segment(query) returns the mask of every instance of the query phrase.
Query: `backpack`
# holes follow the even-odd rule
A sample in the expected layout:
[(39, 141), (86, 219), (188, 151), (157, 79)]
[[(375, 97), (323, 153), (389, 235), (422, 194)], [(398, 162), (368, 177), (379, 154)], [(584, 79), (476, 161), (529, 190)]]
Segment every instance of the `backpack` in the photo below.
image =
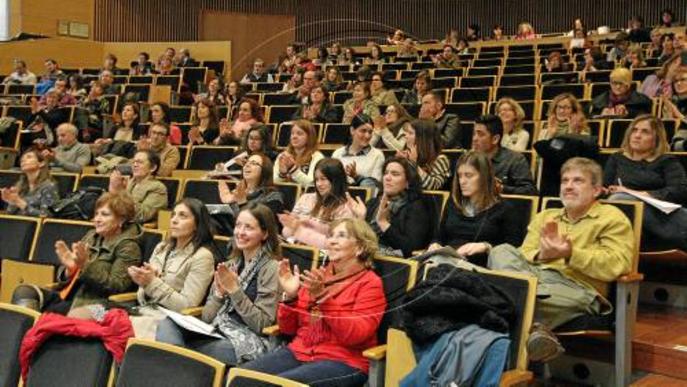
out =
[(86, 187), (70, 194), (50, 207), (51, 212), (53, 217), (62, 219), (83, 220), (91, 220), (94, 216), (96, 200), (106, 191), (99, 187)]

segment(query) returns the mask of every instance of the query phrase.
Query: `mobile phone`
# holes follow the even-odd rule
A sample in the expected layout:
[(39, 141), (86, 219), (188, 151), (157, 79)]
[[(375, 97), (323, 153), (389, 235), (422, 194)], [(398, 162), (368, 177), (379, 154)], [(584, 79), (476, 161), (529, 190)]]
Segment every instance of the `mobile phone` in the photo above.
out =
[(681, 54), (681, 65), (685, 66), (686, 64), (687, 66), (687, 50), (683, 50)]
[(119, 172), (124, 176), (132, 176), (133, 174), (132, 166), (128, 164), (121, 164), (123, 165), (119, 165), (116, 167)]

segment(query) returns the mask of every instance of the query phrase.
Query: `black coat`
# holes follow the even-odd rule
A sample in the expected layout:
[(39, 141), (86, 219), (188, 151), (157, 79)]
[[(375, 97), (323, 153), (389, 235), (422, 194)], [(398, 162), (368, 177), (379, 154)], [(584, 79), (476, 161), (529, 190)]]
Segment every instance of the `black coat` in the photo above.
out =
[(406, 331), (413, 342), (421, 344), (433, 341), (446, 332), (457, 330), (471, 324), (476, 324), (483, 328), (509, 334), (511, 324), (515, 322), (516, 313), (513, 301), (508, 294), (497, 287), (486, 282), (480, 274), (443, 264), (429, 271), (427, 278), (415, 287), (406, 295), (401, 313), (401, 328)]

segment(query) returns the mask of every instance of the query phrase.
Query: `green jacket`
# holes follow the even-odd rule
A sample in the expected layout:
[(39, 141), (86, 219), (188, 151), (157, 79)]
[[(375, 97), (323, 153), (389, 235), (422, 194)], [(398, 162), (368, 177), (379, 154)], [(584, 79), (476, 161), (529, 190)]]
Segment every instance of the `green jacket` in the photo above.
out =
[(149, 177), (137, 183), (132, 179), (127, 186), (126, 190), (132, 197), (136, 205), (136, 214), (135, 221), (138, 223), (144, 223), (156, 220), (158, 211), (167, 207), (168, 201), (166, 186), (161, 182), (153, 177)]
[(142, 256), (139, 240), (142, 234), (142, 229), (136, 223), (125, 227), (121, 234), (111, 240), (106, 241), (93, 230), (89, 231), (81, 240), (89, 246), (91, 252), (90, 259), (81, 270), (78, 280), (76, 293), (72, 304), (72, 308), (91, 304), (104, 303), (110, 295), (132, 290), (133, 282), (127, 271), (128, 267), (140, 264)]

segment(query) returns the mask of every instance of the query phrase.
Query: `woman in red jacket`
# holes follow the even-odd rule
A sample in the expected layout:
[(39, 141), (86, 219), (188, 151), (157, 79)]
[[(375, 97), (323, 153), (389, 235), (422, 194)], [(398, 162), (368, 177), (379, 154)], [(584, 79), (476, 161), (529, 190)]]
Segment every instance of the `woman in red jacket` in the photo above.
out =
[(376, 233), (361, 219), (343, 219), (333, 223), (327, 242), (330, 262), (326, 266), (300, 274), (297, 266), (291, 271), (287, 260), (280, 261), (279, 282), (284, 291), (283, 302), (279, 304), (277, 319), (281, 333), (296, 336), (290, 344), (254, 361), (244, 364), (242, 368), (260, 371), (305, 383), (311, 386), (360, 386), (366, 382), (369, 364), (362, 354), (364, 350), (377, 344), (377, 330), (386, 308), (386, 301), (381, 280), (371, 269), (373, 259), (378, 249)]

